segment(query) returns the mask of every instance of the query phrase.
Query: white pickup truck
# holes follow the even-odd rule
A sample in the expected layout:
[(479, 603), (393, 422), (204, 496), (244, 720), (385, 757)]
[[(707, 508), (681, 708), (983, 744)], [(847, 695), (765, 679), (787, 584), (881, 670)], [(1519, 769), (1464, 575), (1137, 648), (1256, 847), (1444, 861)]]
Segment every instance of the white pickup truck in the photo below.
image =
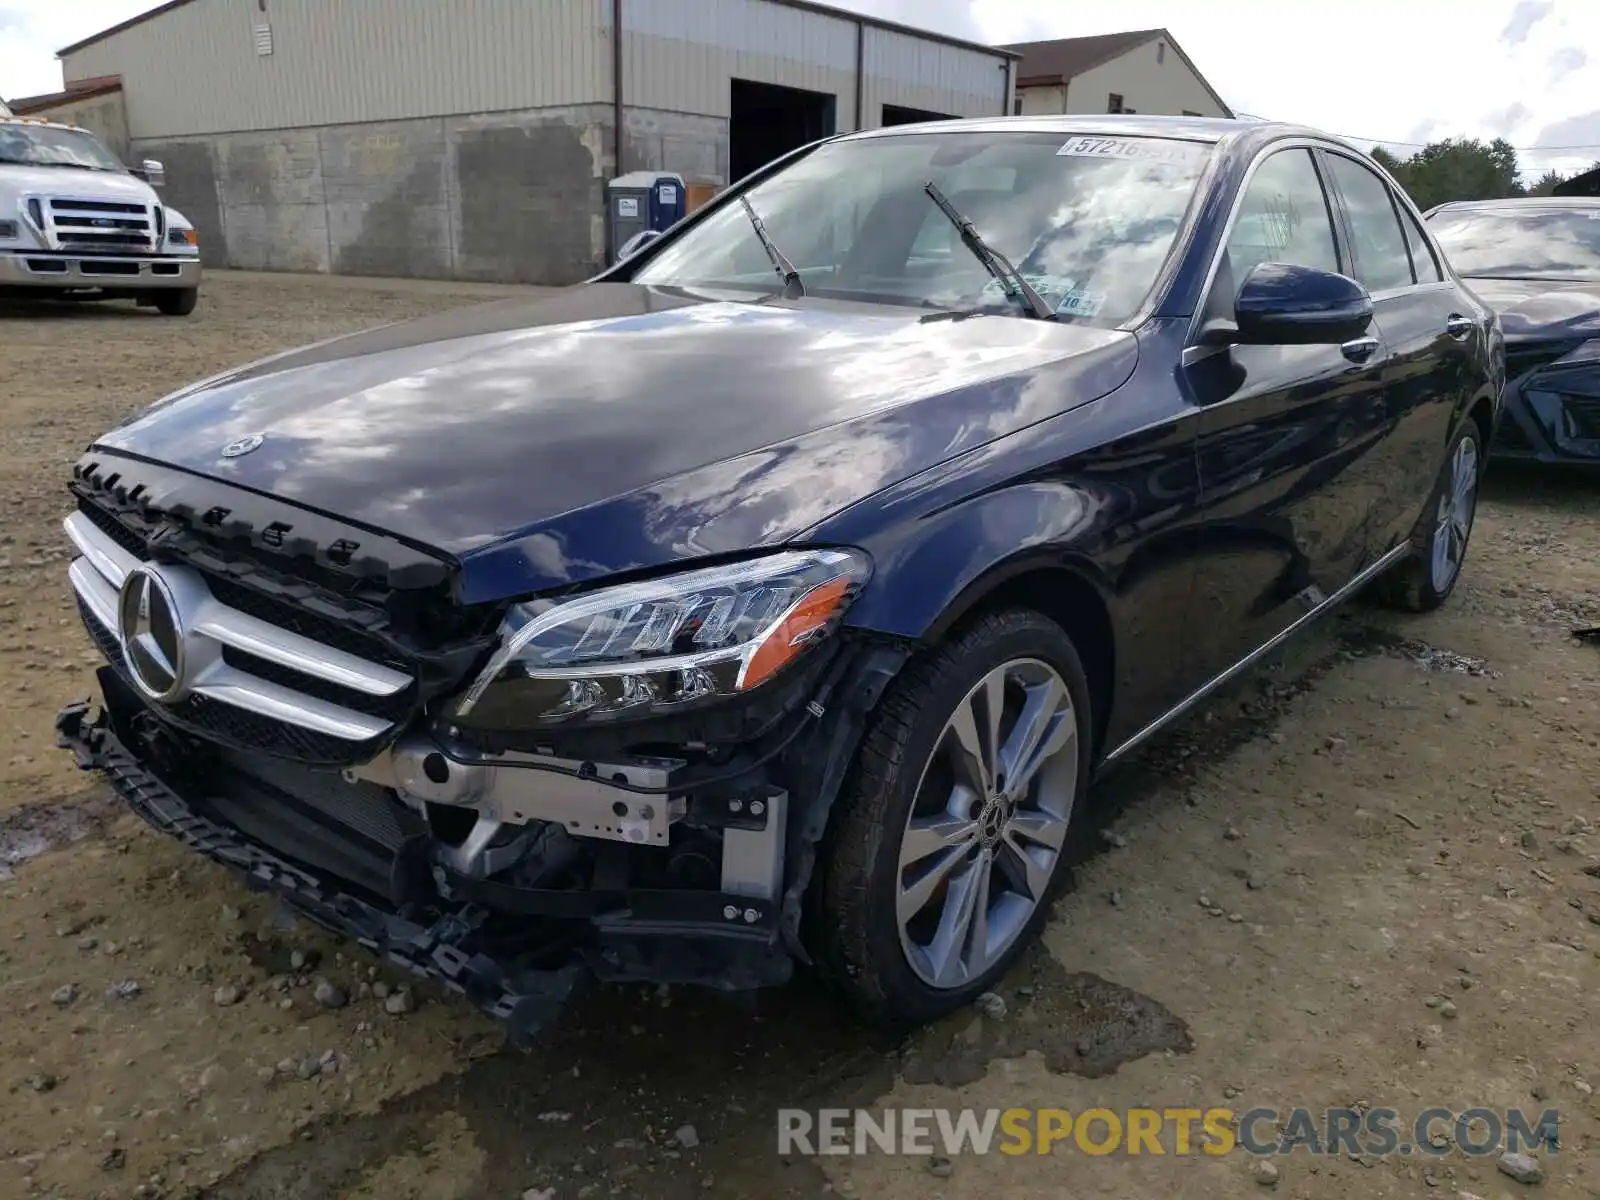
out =
[(79, 300), (132, 299), (167, 315), (186, 316), (196, 307), (201, 274), (198, 240), (191, 224), (177, 210), (162, 204), (155, 190), (165, 179), (161, 163), (147, 159), (136, 172), (128, 168), (89, 132), (79, 127), (0, 113), (0, 297), (34, 297)]

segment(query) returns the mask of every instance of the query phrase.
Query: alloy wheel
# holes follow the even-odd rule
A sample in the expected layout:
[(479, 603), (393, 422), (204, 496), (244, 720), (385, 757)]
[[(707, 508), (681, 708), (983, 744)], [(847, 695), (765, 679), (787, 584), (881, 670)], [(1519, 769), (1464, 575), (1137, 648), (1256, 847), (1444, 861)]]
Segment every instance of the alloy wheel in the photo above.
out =
[(1458, 444), (1450, 465), (1450, 474), (1441, 493), (1430, 559), (1430, 580), (1435, 592), (1444, 593), (1451, 586), (1463, 563), (1475, 510), (1479, 474), (1477, 445), (1472, 437), (1463, 437)]
[(900, 845), (896, 885), (896, 914), (903, 952), (914, 973), (926, 984), (942, 990), (960, 988), (985, 973), (1012, 947), (1045, 897), (1065, 843), (1076, 790), (1079, 762), (1077, 716), (1067, 684), (1053, 666), (1029, 657), (1009, 661), (985, 674), (950, 715), (923, 769)]

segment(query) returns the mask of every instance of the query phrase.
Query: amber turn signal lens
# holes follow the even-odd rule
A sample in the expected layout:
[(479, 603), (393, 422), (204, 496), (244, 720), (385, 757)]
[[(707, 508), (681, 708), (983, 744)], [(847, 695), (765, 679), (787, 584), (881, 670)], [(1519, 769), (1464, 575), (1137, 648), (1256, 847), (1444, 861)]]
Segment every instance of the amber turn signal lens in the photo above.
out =
[(849, 578), (841, 577), (819, 585), (806, 594), (785, 616), (759, 646), (746, 665), (737, 686), (740, 691), (751, 689), (768, 680), (803, 651), (818, 631), (823, 630), (844, 605), (854, 581)]

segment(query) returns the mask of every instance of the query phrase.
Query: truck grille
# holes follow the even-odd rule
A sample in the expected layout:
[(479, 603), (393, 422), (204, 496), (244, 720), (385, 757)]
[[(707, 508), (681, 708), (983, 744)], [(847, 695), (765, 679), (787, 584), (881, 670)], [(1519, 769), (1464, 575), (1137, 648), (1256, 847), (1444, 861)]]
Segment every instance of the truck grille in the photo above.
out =
[[(238, 584), (182, 564), (150, 564), (132, 531), (114, 537), (104, 526), (116, 519), (86, 506), (65, 521), (66, 532), (79, 553), (68, 571), (84, 621), (100, 650), (119, 673), (137, 685), (141, 674), (149, 676), (150, 645), (171, 669), (175, 684), (169, 699), (150, 699), (151, 679), (145, 678), (145, 693), (152, 710), (179, 727), (224, 745), (327, 766), (365, 762), (421, 707), (416, 671), (369, 636), (340, 629), (337, 637), (318, 638), (336, 624), (266, 596), (257, 597), (252, 610), (234, 604), (244, 589)], [(124, 636), (120, 611), (124, 581), (141, 568), (152, 572), (167, 589), (140, 612), (151, 642), (141, 650), (139, 639)]]
[(42, 206), (30, 201), (29, 214), (42, 219), (47, 243), (51, 249), (93, 253), (159, 253), (164, 220), (160, 207), (137, 203), (58, 197), (49, 197)]

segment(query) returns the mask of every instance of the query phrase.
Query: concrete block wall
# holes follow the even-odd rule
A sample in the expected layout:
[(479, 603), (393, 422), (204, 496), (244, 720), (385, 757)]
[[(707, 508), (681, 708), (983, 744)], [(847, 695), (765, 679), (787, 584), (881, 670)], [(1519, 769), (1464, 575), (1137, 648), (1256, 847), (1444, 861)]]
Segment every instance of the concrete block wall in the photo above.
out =
[[(255, 269), (553, 284), (576, 283), (604, 265), (604, 182), (613, 173), (611, 108), (601, 104), (491, 114), (139, 141), (135, 153), (164, 160), (169, 172), (165, 197), (195, 223), (207, 263)], [(706, 155), (705, 142), (674, 134), (672, 161)], [(652, 153), (668, 154), (663, 135)], [(725, 129), (720, 159), (726, 171)]]

